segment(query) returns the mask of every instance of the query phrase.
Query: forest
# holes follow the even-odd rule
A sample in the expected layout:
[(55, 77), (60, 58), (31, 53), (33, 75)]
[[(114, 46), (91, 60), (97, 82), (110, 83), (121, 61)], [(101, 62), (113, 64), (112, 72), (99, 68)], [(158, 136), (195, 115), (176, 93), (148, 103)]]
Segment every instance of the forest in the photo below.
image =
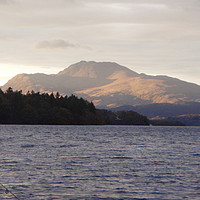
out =
[(61, 96), (58, 91), (55, 95), (53, 92), (51, 94), (45, 93), (41, 93), (32, 91), (27, 93), (28, 94), (23, 94), (22, 91), (14, 91), (10, 86), (4, 93), (0, 88), (0, 124), (17, 124), (40, 125), (149, 125), (149, 121), (147, 117), (141, 115), (136, 112), (132, 111), (127, 111), (113, 112), (108, 110), (96, 109), (93, 103), (86, 100), (78, 97), (74, 95), (67, 96)]

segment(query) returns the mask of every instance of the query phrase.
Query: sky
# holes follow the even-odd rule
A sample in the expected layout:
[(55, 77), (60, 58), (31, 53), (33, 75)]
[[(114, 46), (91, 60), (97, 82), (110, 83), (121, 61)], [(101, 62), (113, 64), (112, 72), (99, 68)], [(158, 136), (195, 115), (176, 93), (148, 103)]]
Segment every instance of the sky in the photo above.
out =
[(106, 61), (110, 62), (114, 62), (127, 67), (139, 73), (144, 73), (154, 75), (167, 75), (200, 85), (200, 0), (0, 0), (0, 85), (4, 84), (12, 77), (20, 73), (41, 73), (52, 74), (57, 73), (70, 65), (78, 62), (82, 60), (102, 62)]

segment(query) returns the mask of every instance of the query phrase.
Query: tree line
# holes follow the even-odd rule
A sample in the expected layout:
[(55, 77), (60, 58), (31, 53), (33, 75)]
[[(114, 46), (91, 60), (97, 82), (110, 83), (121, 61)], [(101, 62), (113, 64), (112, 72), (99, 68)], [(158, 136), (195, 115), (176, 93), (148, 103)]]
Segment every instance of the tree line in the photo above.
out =
[(55, 94), (41, 93), (32, 91), (27, 93), (28, 94), (23, 94), (22, 91), (14, 91), (10, 86), (4, 93), (0, 88), (0, 124), (36, 124), (40, 125), (44, 124), (55, 125), (149, 125), (149, 121), (146, 117), (141, 115), (136, 112), (132, 111), (127, 111), (113, 112), (108, 110), (104, 110), (96, 109), (93, 103), (86, 100), (78, 97), (74, 95), (67, 96), (61, 96), (58, 92)]

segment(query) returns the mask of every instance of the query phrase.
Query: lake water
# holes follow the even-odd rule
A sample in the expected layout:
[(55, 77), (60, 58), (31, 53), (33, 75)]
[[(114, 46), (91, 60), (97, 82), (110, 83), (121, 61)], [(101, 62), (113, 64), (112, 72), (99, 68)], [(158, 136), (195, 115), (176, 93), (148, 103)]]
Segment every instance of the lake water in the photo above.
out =
[[(0, 199), (16, 199), (13, 195), (22, 200), (66, 200), (70, 199), (79, 200), (99, 200), (103, 199), (108, 200), (177, 200), (181, 199), (196, 200), (200, 200), (200, 127), (149, 127), (127, 126), (2, 126), (0, 128), (0, 150), (1, 154), (0, 167)], [(6, 191), (5, 186), (10, 192)]]

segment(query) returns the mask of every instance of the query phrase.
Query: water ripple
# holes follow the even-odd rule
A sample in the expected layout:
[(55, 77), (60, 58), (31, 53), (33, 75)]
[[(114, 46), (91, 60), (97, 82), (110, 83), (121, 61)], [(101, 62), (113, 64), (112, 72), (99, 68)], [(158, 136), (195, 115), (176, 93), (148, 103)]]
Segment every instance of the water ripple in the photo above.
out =
[[(1, 172), (0, 181), (6, 187), (21, 200), (29, 199), (32, 200), (71, 200), (155, 200), (183, 200), (181, 199), (199, 200), (200, 168), (200, 127), (155, 127), (115, 126), (0, 126), (0, 149), (1, 153), (0, 168)], [(5, 188), (0, 186), (0, 199), (13, 199), (12, 193), (6, 192)]]

